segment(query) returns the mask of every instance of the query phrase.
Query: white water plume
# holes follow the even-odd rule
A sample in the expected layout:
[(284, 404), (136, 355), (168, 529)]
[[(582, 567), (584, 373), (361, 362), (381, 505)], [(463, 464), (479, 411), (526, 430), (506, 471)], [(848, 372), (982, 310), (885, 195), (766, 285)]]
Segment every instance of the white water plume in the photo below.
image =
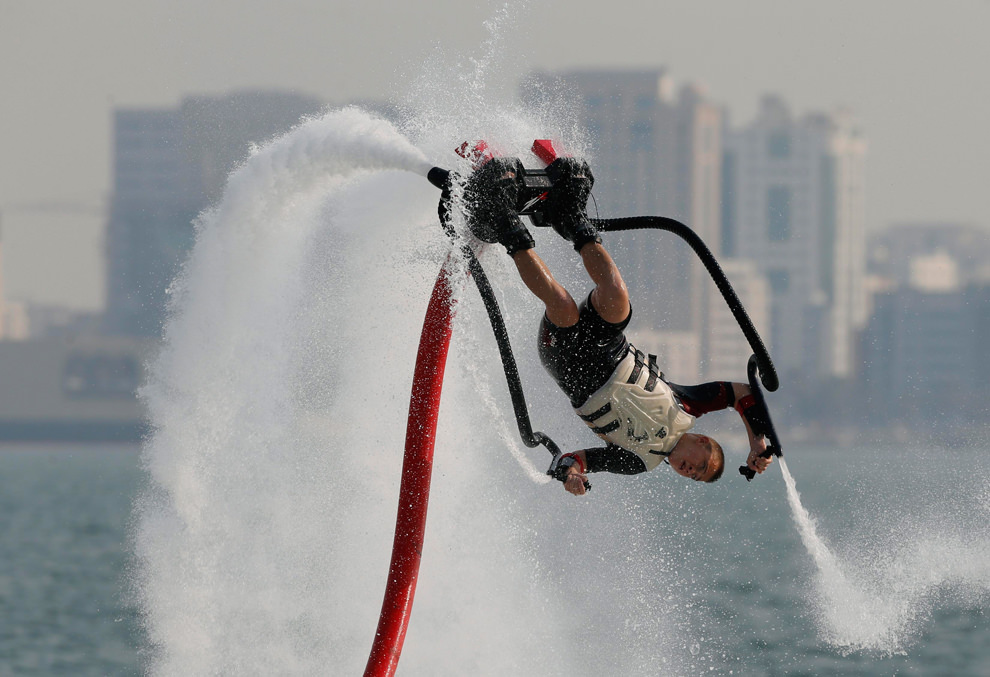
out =
[[(352, 526), (335, 514), (362, 485), (361, 463), (372, 466), (366, 446), (386, 443), (345, 423), (354, 413), (347, 395), (368, 396), (349, 373), (332, 383), (321, 383), (341, 360), (360, 356), (366, 363), (363, 375), (387, 381), (388, 345), (375, 354), (347, 348), (347, 340), (375, 345), (362, 333), (369, 320), (360, 305), (373, 304), (360, 269), (373, 259), (372, 240), (388, 239), (403, 216), (410, 235), (426, 223), (415, 199), (365, 207), (359, 235), (348, 233), (347, 200), (369, 198), (359, 190), (387, 170), (424, 171), (425, 157), (388, 124), (353, 108), (309, 121), (254, 154), (231, 177), (221, 204), (198, 220), (196, 246), (174, 286), (165, 344), (142, 394), (155, 430), (143, 453), (151, 484), (140, 504), (136, 545), (139, 567), (137, 586), (144, 606), (155, 674), (250, 674), (309, 673), (336, 651), (331, 642), (321, 646), (305, 642), (333, 611), (319, 571), (334, 568), (339, 533), (329, 538), (335, 524), (345, 531)], [(380, 311), (401, 316), (402, 292), (378, 301)], [(362, 450), (355, 459), (332, 458), (335, 445)], [(386, 187), (395, 196), (408, 191), (409, 182), (393, 178)], [(353, 482), (335, 483), (333, 475), (343, 467), (353, 470)], [(406, 289), (416, 290), (416, 266), (409, 267)], [(335, 417), (313, 415), (322, 406), (333, 406)], [(388, 265), (391, 256), (378, 256), (377, 263)]]
[(780, 463), (794, 520), (802, 540), (817, 568), (816, 595), (821, 633), (826, 641), (845, 651), (867, 650), (888, 654), (903, 652), (932, 611), (935, 599), (956, 592), (972, 602), (985, 601), (990, 593), (990, 543), (985, 532), (956, 533), (947, 523), (929, 524), (910, 530), (900, 542), (892, 536), (887, 539), (881, 555), (870, 558), (867, 562), (841, 561), (818, 533), (816, 522), (802, 504), (795, 481), (782, 457)]
[[(425, 157), (391, 125), (353, 108), (308, 121), (253, 155), (232, 176), (221, 203), (198, 220), (196, 245), (174, 285), (164, 347), (142, 392), (155, 431), (142, 449), (149, 482), (136, 507), (134, 588), (140, 600), (149, 642), (147, 663), (151, 674), (355, 674), (362, 669), (371, 645), (388, 569), (412, 370), (423, 314), (435, 275), (450, 246), (436, 222), (437, 190), (409, 172), (424, 173)], [(438, 436), (429, 533), (416, 607), (401, 663), (415, 674), (477, 674), (493, 668), (506, 674), (549, 674), (570, 664), (552, 647), (563, 644), (568, 624), (554, 619), (555, 579), (525, 554), (535, 533), (506, 526), (522, 519), (503, 504), (505, 492), (478, 491), (480, 477), (519, 482), (519, 466), (501, 455), (510, 423), (497, 417), (483, 381), (498, 370), (497, 358), (476, 369), (471, 346), (491, 337), (484, 319), (467, 329), (458, 321)], [(487, 407), (496, 424), (478, 426), (478, 411)], [(530, 463), (523, 463), (531, 479), (544, 481)], [(482, 635), (499, 641), (477, 643)]]

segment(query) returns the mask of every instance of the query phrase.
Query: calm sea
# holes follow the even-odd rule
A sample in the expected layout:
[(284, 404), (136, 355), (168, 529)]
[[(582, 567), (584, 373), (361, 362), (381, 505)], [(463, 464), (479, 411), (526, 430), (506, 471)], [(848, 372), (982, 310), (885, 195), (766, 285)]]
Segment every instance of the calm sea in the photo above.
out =
[[(701, 592), (698, 609), (707, 637), (699, 637), (700, 674), (739, 675), (942, 675), (960, 677), (990, 675), (990, 625), (988, 621), (987, 561), (990, 459), (983, 449), (914, 451), (892, 448), (838, 452), (804, 449), (789, 452), (789, 465), (819, 532), (840, 561), (856, 563), (849, 573), (865, 583), (857, 588), (868, 596), (867, 618), (857, 611), (862, 599), (847, 601), (854, 615), (843, 618), (844, 592), (816, 582), (820, 573), (798, 535), (779, 477), (758, 477), (781, 484), (779, 503), (761, 505), (747, 497), (747, 485), (736, 478), (715, 502), (737, 507), (725, 512), (733, 522), (727, 531), (739, 537), (698, 543), (699, 554), (722, 565), (716, 584)], [(126, 446), (4, 446), (0, 453), (0, 675), (140, 675), (141, 632), (135, 609), (127, 597), (128, 527), (132, 501), (141, 481), (137, 448)], [(876, 638), (874, 625), (887, 634)]]
[(48, 446), (6, 444), (0, 447), (0, 636), (0, 675), (139, 675), (137, 651), (139, 633), (136, 612), (123, 593), (128, 562), (127, 528), (133, 497), (139, 485), (138, 449), (133, 446)]

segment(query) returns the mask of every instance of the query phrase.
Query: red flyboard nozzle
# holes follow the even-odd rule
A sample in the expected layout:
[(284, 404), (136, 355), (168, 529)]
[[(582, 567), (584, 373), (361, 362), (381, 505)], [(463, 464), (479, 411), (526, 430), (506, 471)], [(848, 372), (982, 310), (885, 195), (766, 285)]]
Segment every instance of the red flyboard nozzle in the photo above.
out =
[(537, 157), (547, 165), (553, 162), (557, 157), (557, 153), (552, 144), (552, 140), (535, 140), (531, 150)]

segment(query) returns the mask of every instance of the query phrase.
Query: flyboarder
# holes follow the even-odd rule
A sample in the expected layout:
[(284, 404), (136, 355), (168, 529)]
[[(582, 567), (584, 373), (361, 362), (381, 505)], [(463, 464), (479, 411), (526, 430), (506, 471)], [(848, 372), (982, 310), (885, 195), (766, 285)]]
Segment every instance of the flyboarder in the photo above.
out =
[[(543, 365), (569, 399), (576, 413), (607, 445), (565, 453), (556, 467), (556, 476), (574, 496), (586, 493), (587, 472), (634, 474), (652, 470), (664, 461), (680, 475), (697, 481), (714, 482), (722, 475), (725, 463), (722, 447), (711, 437), (691, 432), (696, 418), (708, 412), (734, 407), (741, 415), (749, 441), (748, 469), (762, 474), (771, 461), (763, 433), (769, 415), (746, 384), (720, 381), (685, 387), (666, 380), (658, 368), (656, 355), (646, 355), (630, 343), (624, 333), (631, 319), (632, 310), (626, 285), (585, 210), (594, 179), (586, 161), (559, 156), (545, 170), (553, 183), (541, 211), (543, 222), (574, 245), (595, 288), (580, 305), (556, 279), (534, 249), (536, 243), (516, 211), (519, 189), (517, 161), (493, 157), (469, 176), (463, 192), (470, 230), (479, 240), (504, 245), (525, 285), (546, 307), (539, 331), (538, 350)], [(449, 207), (449, 192), (445, 192), (440, 211)]]

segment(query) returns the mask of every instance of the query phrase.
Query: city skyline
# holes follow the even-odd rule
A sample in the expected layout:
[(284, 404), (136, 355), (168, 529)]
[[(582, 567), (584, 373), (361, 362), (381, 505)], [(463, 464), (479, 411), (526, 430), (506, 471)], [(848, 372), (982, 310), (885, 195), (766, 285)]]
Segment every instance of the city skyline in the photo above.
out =
[[(990, 98), (974, 85), (976, 72), (990, 54), (977, 30), (990, 16), (990, 4), (973, 0), (940, 7), (911, 3), (789, 3), (784, 7), (772, 2), (695, 4), (671, 1), (644, 9), (624, 0), (608, 4), (515, 3), (470, 7), (442, 1), (420, 9), (386, 1), (374, 10), (345, 1), (330, 9), (319, 3), (298, 2), (272, 9), (260, 3), (242, 3), (235, 14), (227, 5), (179, 2), (159, 7), (136, 6), (116, 0), (104, 0), (78, 7), (38, 3), (5, 7), (0, 37), (4, 158), (0, 162), (0, 216), (3, 220), (6, 289), (10, 298), (91, 308), (102, 305), (102, 233), (106, 217), (95, 213), (110, 198), (110, 124), (115, 107), (175, 105), (185, 94), (224, 94), (244, 88), (292, 89), (338, 104), (357, 98), (403, 97), (404, 82), (420, 74), (423, 62), (439, 58), (452, 71), (473, 57), (495, 56), (486, 80), (493, 92), (514, 92), (518, 77), (533, 69), (662, 67), (680, 84), (696, 81), (706, 86), (712, 100), (727, 106), (733, 126), (748, 123), (764, 93), (779, 93), (798, 115), (848, 106), (860, 121), (869, 141), (867, 224), (872, 231), (896, 221), (935, 220), (986, 225), (985, 158), (990, 141), (984, 129)], [(384, 7), (393, 20), (384, 24), (377, 18)]]

